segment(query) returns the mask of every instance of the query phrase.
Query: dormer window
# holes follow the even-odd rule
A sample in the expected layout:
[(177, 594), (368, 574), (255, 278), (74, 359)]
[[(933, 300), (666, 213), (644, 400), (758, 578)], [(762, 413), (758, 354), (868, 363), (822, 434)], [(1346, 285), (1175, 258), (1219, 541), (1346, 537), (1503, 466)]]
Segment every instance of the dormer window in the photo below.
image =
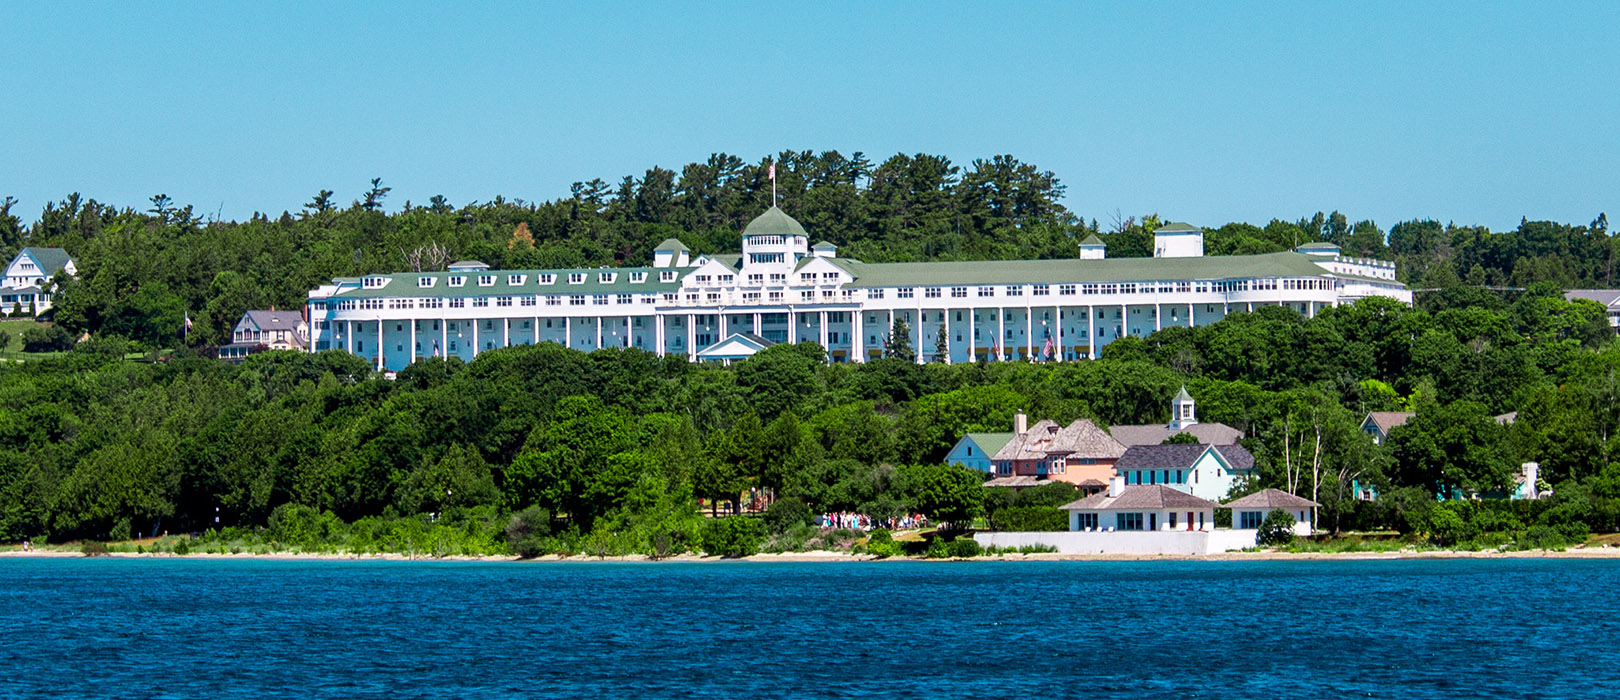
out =
[(432, 277), (419, 277), (418, 282), (419, 288), (430, 288), (435, 287), (436, 279)]
[(478, 275), (478, 286), (485, 287), (494, 286), (496, 277), (495, 275)]
[(363, 288), (370, 289), (382, 288), (389, 281), (384, 277), (364, 277), (362, 280), (362, 284)]
[(526, 279), (526, 275), (520, 274), (508, 274), (507, 284), (510, 286), (522, 286)]
[(712, 279), (710, 275), (696, 275), (696, 282), (699, 284), (709, 284)]
[(614, 282), (616, 278), (616, 273), (608, 272), (599, 273), (598, 279), (599, 283), (606, 284), (610, 284)]
[(544, 273), (538, 275), (538, 283), (542, 285), (550, 285), (555, 283), (556, 275), (552, 273)]
[(585, 280), (585, 273), (570, 273), (568, 277), (568, 284), (582, 284)]
[(466, 280), (466, 276), (454, 275), (447, 278), (448, 287), (460, 287), (464, 286)]
[(728, 274), (719, 275), (721, 284), (728, 284), (734, 282), (734, 275)]
[(659, 281), (667, 283), (676, 281), (677, 276), (677, 272), (673, 271), (660, 271)]
[(629, 281), (634, 284), (644, 283), (646, 279), (646, 272), (631, 272), (629, 275)]
[(824, 282), (834, 282), (838, 280), (838, 273), (834, 272), (822, 272), (822, 278)]

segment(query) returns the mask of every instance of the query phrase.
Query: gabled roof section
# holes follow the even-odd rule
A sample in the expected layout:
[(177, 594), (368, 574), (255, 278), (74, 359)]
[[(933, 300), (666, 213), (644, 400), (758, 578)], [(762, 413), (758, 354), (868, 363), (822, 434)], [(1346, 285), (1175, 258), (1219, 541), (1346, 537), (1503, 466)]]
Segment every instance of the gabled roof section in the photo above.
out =
[(29, 256), (47, 277), (52, 276), (73, 260), (64, 249), (51, 247), (24, 247), (20, 254)]
[(663, 251), (678, 252), (685, 251), (690, 252), (689, 248), (676, 238), (667, 238), (654, 248), (654, 252), (665, 252)]
[(836, 245), (826, 241), (820, 241), (812, 246), (812, 250), (827, 250), (836, 251), (837, 247)]
[(1376, 427), (1380, 433), (1387, 435), (1393, 428), (1403, 425), (1415, 416), (1415, 412), (1370, 412), (1363, 422), (1363, 427), (1370, 423)]
[(699, 350), (697, 354), (699, 360), (710, 359), (736, 359), (749, 357), (758, 352), (776, 343), (762, 337), (749, 333), (735, 333), (724, 338), (717, 342)]
[(1565, 292), (1566, 301), (1572, 301), (1576, 299), (1586, 299), (1594, 301), (1607, 307), (1620, 304), (1620, 290), (1570, 290)]
[(1089, 420), (1079, 419), (1064, 427), (1050, 420), (1042, 420), (1029, 427), (1023, 435), (1015, 435), (1000, 449), (994, 453), (994, 460), (1039, 460), (1054, 455), (1101, 459), (1117, 459), (1126, 452), (1126, 447)]
[(303, 321), (301, 312), (284, 310), (280, 311), (254, 310), (248, 310), (237, 325), (237, 330), (249, 325), (262, 331), (273, 330), (296, 330)]
[(762, 214), (751, 221), (746, 225), (742, 233), (743, 237), (762, 235), (798, 236), (808, 236), (800, 223), (788, 215), (778, 207), (773, 206)]
[(973, 441), (980, 449), (984, 456), (991, 457), (1001, 450), (1005, 445), (1015, 437), (1015, 433), (1009, 432), (1002, 432), (998, 433), (966, 433), (963, 439)]
[(475, 260), (465, 260), (452, 263), (446, 268), (450, 271), (469, 271), (486, 270), (490, 268), (488, 264)]
[(1202, 233), (1202, 229), (1184, 222), (1169, 222), (1155, 229), (1154, 233), (1158, 234), (1162, 233), (1167, 234)]
[(1215, 509), (1221, 505), (1163, 485), (1132, 485), (1126, 486), (1118, 497), (1110, 497), (1106, 491), (1091, 495), (1060, 507), (1063, 510), (1146, 510), (1174, 508)]
[(1106, 246), (1105, 242), (1095, 233), (1091, 233), (1079, 244), (1082, 246)]
[(1269, 488), (1234, 500), (1225, 504), (1226, 508), (1240, 509), (1303, 508), (1320, 506), (1316, 502), (1273, 488)]
[[(1132, 445), (1114, 465), (1117, 471), (1138, 470), (1189, 469), (1206, 453), (1213, 450), (1212, 446), (1200, 444)], [(1217, 451), (1217, 456), (1224, 463), (1228, 461)]]
[(1116, 440), (1128, 446), (1145, 445), (1158, 445), (1174, 435), (1185, 433), (1193, 435), (1204, 445), (1232, 445), (1242, 438), (1242, 431), (1218, 422), (1201, 422), (1186, 427), (1180, 430), (1174, 430), (1163, 424), (1151, 425), (1118, 425), (1110, 427), (1109, 431)]

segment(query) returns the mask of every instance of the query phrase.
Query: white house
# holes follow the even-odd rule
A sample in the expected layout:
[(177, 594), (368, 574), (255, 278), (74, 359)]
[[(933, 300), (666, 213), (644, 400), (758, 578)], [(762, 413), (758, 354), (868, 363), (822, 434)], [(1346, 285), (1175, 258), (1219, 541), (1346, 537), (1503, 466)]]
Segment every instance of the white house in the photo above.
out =
[(1235, 484), (1253, 475), (1255, 461), (1253, 455), (1240, 445), (1162, 444), (1131, 446), (1114, 465), (1115, 472), (1130, 485), (1161, 485), (1208, 500), (1223, 499)]
[(1005, 433), (967, 433), (961, 438), (946, 456), (945, 463), (968, 467), (989, 473), (993, 467), (991, 458), (1011, 441), (1015, 433), (1007, 432)]
[(233, 329), (232, 342), (219, 348), (219, 357), (226, 361), (238, 363), (248, 355), (262, 350), (306, 350), (309, 342), (309, 328), (299, 311), (272, 311), (252, 310), (245, 312)]
[(1163, 485), (1127, 486), (1122, 477), (1111, 478), (1107, 491), (1091, 495), (1060, 507), (1070, 514), (1070, 531), (1141, 531), (1199, 531), (1214, 529), (1214, 511), (1218, 504)]
[(1257, 530), (1272, 510), (1283, 509), (1294, 519), (1293, 531), (1298, 536), (1311, 536), (1318, 503), (1277, 489), (1269, 488), (1228, 502), (1224, 507), (1232, 509), (1233, 528), (1243, 530)]
[(0, 312), (10, 314), (19, 306), (29, 309), (36, 316), (50, 308), (55, 287), (51, 280), (62, 272), (75, 277), (78, 271), (72, 258), (62, 248), (24, 247), (6, 267), (4, 277), (0, 279)]
[[(479, 264), (458, 264), (443, 272), (405, 272), (336, 279), (309, 292), (310, 350), (343, 349), (394, 371), (439, 351), (468, 360), (489, 349), (546, 342), (587, 350), (613, 346), (697, 358), (699, 352), (737, 334), (750, 334), (777, 343), (818, 342), (832, 362), (865, 362), (879, 355), (896, 321), (905, 322), (917, 362), (1060, 361), (1095, 358), (1102, 347), (1124, 336), (1144, 337), (1165, 327), (1210, 325), (1234, 313), (1281, 305), (1307, 316), (1373, 292), (1410, 304), (1411, 292), (1394, 279), (1393, 264), (1292, 251), (1260, 255), (1201, 256), (1202, 231), (1193, 226), (1161, 228), (1165, 258), (1109, 258), (1088, 238), (1075, 258), (1043, 260), (870, 263), (839, 256), (834, 245), (808, 245), (809, 235), (795, 219), (774, 206), (743, 228), (740, 253), (692, 256), (677, 240), (659, 244), (648, 267), (496, 271)], [(933, 340), (943, 331), (947, 341), (942, 354)]]

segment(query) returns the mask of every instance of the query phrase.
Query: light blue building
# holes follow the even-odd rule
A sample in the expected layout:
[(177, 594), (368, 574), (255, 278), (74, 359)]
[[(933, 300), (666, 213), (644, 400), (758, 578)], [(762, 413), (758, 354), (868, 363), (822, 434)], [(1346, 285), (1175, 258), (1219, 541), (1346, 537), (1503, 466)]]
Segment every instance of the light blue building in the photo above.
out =
[(964, 466), (986, 472), (990, 472), (992, 468), (991, 458), (1014, 438), (1015, 432), (1003, 432), (999, 433), (968, 433), (962, 437), (945, 458), (947, 463)]

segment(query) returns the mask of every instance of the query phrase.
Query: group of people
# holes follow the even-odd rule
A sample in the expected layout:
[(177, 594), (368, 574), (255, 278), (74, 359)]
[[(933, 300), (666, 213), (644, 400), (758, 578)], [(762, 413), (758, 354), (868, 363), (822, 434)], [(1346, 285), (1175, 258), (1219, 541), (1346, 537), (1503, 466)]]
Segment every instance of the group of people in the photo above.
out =
[(850, 512), (829, 512), (817, 515), (817, 525), (824, 528), (853, 529), (867, 531), (878, 529), (898, 530), (926, 527), (927, 517), (921, 514), (909, 514), (896, 517), (875, 518), (865, 514)]

